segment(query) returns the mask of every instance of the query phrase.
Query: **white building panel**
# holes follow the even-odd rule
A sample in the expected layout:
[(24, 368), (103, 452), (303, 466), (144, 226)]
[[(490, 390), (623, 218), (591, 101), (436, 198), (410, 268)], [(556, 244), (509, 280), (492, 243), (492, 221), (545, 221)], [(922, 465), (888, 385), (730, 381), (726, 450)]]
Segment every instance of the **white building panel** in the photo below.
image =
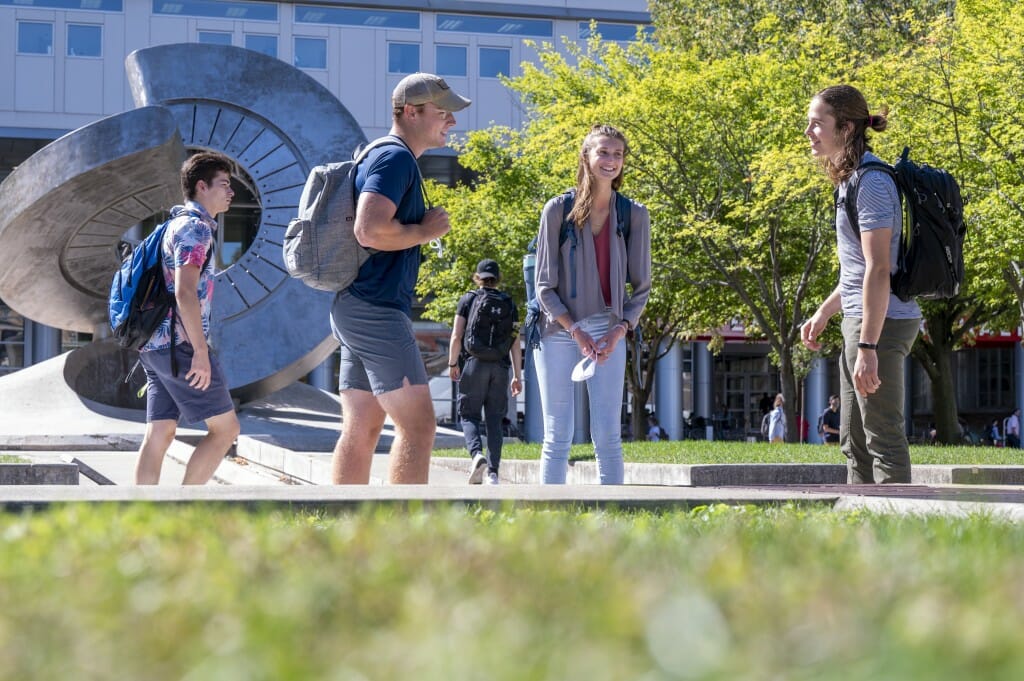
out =
[(53, 57), (24, 55), (18, 55), (15, 62), (15, 109), (20, 112), (53, 112), (55, 108), (55, 66)]

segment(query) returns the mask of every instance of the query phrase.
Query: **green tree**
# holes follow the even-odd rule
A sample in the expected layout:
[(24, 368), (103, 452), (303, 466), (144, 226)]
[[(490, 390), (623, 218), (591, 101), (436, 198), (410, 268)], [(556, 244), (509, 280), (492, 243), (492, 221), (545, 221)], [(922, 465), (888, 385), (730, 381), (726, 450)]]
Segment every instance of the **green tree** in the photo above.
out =
[(830, 202), (799, 136), (806, 104), (805, 81), (815, 66), (810, 56), (798, 61), (778, 59), (778, 54), (740, 55), (707, 63), (693, 52), (660, 49), (642, 41), (628, 50), (594, 40), (586, 50), (569, 50), (567, 57), (552, 48), (542, 51), (540, 66), (525, 65), (523, 76), (509, 83), (531, 107), (532, 120), (520, 134), (499, 128), (470, 136), (462, 161), (482, 176), (474, 191), (463, 188), (441, 193), (456, 226), (448, 241), (457, 258), (434, 260), (424, 281), (434, 291), (450, 289), (435, 300), (429, 312), (447, 319), (457, 290), (462, 290), (480, 249), (515, 260), (536, 230), (536, 219), (544, 200), (567, 186), (575, 174), (579, 141), (592, 122), (604, 120), (626, 131), (632, 146), (624, 192), (648, 205), (652, 214), (652, 256), (655, 284), (641, 327), (650, 350), (643, 359), (638, 381), (629, 373), (638, 430), (658, 359), (678, 339), (738, 324), (769, 342), (783, 374), (783, 394), (795, 405), (797, 381), (807, 361), (797, 340), (809, 299), (820, 299), (833, 283), (833, 267), (818, 265), (822, 255), (832, 253)]
[(891, 59), (880, 59), (864, 74), (870, 87), (882, 101), (892, 102), (892, 129), (880, 138), (879, 149), (890, 158), (896, 158), (904, 145), (912, 147), (914, 157), (952, 172), (959, 181), (966, 200), (965, 216), (968, 232), (965, 249), (966, 281), (960, 295), (950, 300), (922, 303), (925, 330), (911, 350), (930, 378), (938, 441), (951, 444), (961, 441), (953, 368), (953, 351), (971, 344), (978, 330), (1016, 327), (1020, 318), (1006, 270), (1020, 253), (1024, 197), (1024, 167), (1021, 162), (1023, 126), (1020, 111), (1019, 75), (1024, 67), (1024, 10), (1019, 3), (960, 0), (954, 18), (941, 17), (930, 22), (924, 38)]

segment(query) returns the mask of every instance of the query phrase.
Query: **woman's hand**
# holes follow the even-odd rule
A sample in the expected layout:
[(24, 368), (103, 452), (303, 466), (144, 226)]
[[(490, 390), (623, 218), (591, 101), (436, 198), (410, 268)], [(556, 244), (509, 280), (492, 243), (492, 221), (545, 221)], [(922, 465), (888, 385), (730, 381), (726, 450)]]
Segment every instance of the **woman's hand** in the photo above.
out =
[(596, 363), (602, 364), (609, 359), (618, 344), (626, 335), (626, 329), (624, 325), (620, 323), (611, 327), (602, 338), (597, 341), (597, 348)]
[(598, 358), (599, 348), (592, 337), (581, 327), (577, 327), (569, 333), (573, 340), (577, 342), (578, 346), (585, 357), (589, 357)]

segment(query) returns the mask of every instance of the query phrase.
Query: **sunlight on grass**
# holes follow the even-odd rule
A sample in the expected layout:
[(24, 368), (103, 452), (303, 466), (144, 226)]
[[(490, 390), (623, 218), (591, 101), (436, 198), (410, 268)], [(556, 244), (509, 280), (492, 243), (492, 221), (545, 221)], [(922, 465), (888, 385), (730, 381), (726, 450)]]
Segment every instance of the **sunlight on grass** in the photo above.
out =
[[(625, 462), (651, 463), (707, 464), (746, 463), (839, 463), (846, 464), (846, 460), (837, 446), (786, 444), (752, 443), (729, 441), (716, 441), (687, 440), (660, 442), (623, 442)], [(974, 465), (1024, 465), (1024, 450), (987, 447), (970, 447), (910, 446), (912, 463), (921, 464)], [(514, 459), (540, 459), (540, 444), (515, 443), (504, 445), (501, 458)], [(592, 444), (579, 444), (572, 447), (570, 457), (575, 460), (589, 460), (594, 458)], [(467, 457), (465, 449), (437, 449), (432, 455), (440, 457)]]
[(669, 513), (466, 509), (404, 511), (385, 506), (344, 514), (243, 511), (214, 506), (161, 507), (141, 505), (63, 506), (43, 512), (0, 516), (0, 679), (732, 679), (1024, 679), (1024, 651), (1019, 644), (1024, 617), (1024, 527), (981, 517), (962, 519), (895, 517), (833, 512), (821, 507), (708, 507)]

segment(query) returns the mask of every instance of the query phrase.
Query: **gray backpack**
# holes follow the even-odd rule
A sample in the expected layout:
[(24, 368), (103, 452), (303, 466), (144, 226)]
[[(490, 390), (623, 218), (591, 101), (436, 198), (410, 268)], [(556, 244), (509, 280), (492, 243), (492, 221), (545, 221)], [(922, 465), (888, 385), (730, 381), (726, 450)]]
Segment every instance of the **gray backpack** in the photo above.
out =
[(372, 148), (388, 145), (406, 146), (398, 137), (388, 136), (373, 141), (361, 150), (353, 160), (316, 166), (310, 171), (299, 202), (298, 216), (290, 221), (285, 234), (283, 245), (284, 261), (289, 274), (312, 288), (329, 291), (340, 291), (346, 288), (355, 280), (362, 264), (376, 251), (360, 246), (353, 233), (357, 201), (355, 187), (356, 168)]

